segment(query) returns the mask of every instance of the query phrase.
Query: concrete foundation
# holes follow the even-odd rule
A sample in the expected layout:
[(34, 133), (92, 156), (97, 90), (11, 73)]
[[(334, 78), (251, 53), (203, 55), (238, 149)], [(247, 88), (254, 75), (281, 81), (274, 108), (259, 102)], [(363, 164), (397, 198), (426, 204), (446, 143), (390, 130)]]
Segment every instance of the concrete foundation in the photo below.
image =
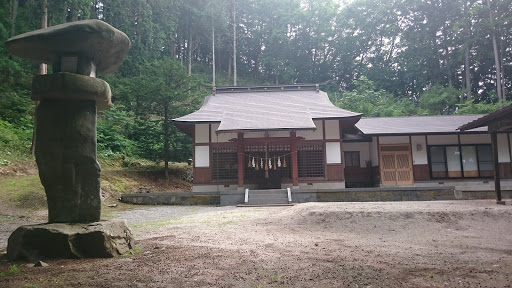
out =
[[(474, 191), (466, 190), (457, 190), (453, 187), (388, 187), (386, 188), (358, 188), (336, 189), (292, 189), (292, 203), (319, 202), (357, 202), (402, 201), (420, 201), (455, 200), (496, 199), (495, 191), (489, 190)], [(244, 204), (245, 191), (234, 190), (230, 191), (204, 193), (149, 193), (123, 194), (120, 201), (135, 204), (164, 205), (211, 205), (230, 206)], [(502, 191), (503, 199), (512, 199), (512, 190)]]

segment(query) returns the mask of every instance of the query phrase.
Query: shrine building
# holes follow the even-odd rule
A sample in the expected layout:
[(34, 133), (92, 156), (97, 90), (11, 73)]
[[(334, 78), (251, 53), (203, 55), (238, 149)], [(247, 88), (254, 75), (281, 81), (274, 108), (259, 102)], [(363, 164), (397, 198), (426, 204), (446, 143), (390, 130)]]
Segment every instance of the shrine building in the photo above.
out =
[[(279, 189), (327, 191), (333, 190), (343, 191), (345, 187), (379, 187), (402, 186), (421, 187), (450, 185), (456, 187), (492, 185), (494, 169), (491, 136), (484, 127), (461, 131), (457, 128), (484, 115), (386, 117), (361, 119), (361, 114), (336, 107), (330, 101), (327, 94), (319, 89), (319, 85), (283, 85), (279, 86), (235, 87), (216, 87), (198, 111), (173, 120), (179, 129), (193, 138), (193, 192), (210, 192), (243, 191), (247, 189)], [(512, 179), (511, 152), (511, 134), (505, 130), (496, 135), (497, 158), (501, 179)]]

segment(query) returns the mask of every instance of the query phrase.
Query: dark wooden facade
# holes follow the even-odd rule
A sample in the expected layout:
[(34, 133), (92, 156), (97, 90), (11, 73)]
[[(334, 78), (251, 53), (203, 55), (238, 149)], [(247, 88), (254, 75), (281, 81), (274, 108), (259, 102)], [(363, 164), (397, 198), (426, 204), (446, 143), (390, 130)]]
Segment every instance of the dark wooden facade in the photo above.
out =
[[(277, 180), (272, 179), (272, 175), (279, 174), (273, 171), (269, 172), (269, 177), (265, 179), (255, 179), (247, 176), (252, 173), (246, 171), (254, 168), (247, 167), (250, 160), (249, 155), (265, 155), (248, 149), (260, 146), (264, 147), (285, 146), (289, 148), (289, 152), (279, 154), (287, 155), (283, 159), (290, 168), (289, 174), (279, 177), (278, 182), (281, 184), (290, 184), (297, 187), (301, 183), (313, 183), (342, 182), (345, 180), (343, 162), (343, 141), (341, 136), (339, 139), (326, 139), (325, 126), (325, 120), (321, 120), (323, 129), (322, 134), (322, 139), (315, 139), (309, 140), (302, 137), (298, 137), (296, 131), (289, 131), (289, 137), (272, 137), (248, 138), (244, 137), (244, 132), (237, 132), (237, 138), (232, 139), (228, 142), (212, 142), (212, 134), (211, 124), (209, 124), (209, 134), (207, 143), (196, 143), (194, 138), (194, 148), (198, 146), (208, 146), (210, 151), (209, 156), (209, 167), (194, 167), (194, 185), (236, 185), (241, 188), (248, 184), (256, 185), (262, 188), (269, 188), (266, 186), (276, 186), (270, 182)], [(236, 150), (236, 176), (230, 179), (215, 179), (213, 168), (217, 159), (213, 156), (215, 147), (230, 147)], [(303, 176), (309, 172), (299, 168), (302, 163), (308, 163), (307, 159), (302, 159), (306, 153), (300, 150), (308, 151), (308, 147), (321, 147), (322, 159), (316, 168), (320, 167), (322, 176), (308, 177)], [(327, 163), (327, 154), (326, 143), (334, 143), (340, 143), (340, 151), (341, 163)], [(342, 134), (342, 120), (337, 120), (340, 137)], [(194, 164), (196, 159), (194, 154)]]

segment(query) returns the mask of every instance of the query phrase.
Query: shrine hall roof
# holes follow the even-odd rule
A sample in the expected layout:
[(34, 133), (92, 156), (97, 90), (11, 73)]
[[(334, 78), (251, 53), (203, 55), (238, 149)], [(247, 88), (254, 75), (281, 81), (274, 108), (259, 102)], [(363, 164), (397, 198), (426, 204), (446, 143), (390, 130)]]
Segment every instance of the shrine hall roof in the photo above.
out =
[(317, 129), (312, 119), (332, 119), (351, 118), (353, 121), (352, 125), (360, 118), (361, 114), (345, 110), (334, 106), (329, 99), (327, 93), (319, 90), (317, 85), (287, 85), (281, 86), (235, 87), (225, 87), (215, 89), (213, 94), (207, 96), (201, 108), (197, 111), (172, 120), (178, 123), (220, 123), (217, 132), (277, 130), (313, 130)]
[[(410, 116), (362, 118), (355, 126), (365, 135), (402, 135), (425, 134), (447, 134), (460, 133), (462, 132), (457, 130), (460, 126), (483, 116), (484, 115), (438, 115), (434, 116)], [(487, 127), (482, 127), (466, 131), (469, 132), (485, 132)]]

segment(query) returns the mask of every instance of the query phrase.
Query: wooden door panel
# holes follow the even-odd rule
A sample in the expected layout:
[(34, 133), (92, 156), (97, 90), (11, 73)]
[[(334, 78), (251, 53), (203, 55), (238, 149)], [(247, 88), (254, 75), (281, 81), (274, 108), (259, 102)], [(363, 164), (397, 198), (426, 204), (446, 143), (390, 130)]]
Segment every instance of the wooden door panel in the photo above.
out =
[(396, 185), (396, 161), (394, 153), (391, 152), (381, 153), (381, 165), (382, 184), (385, 185)]
[(393, 146), (386, 146), (386, 152), (381, 152), (380, 156), (382, 183), (384, 185), (408, 185), (413, 184), (413, 176), (411, 156), (410, 149), (407, 148), (405, 152), (403, 144), (402, 146), (396, 146), (397, 149), (389, 149)]

